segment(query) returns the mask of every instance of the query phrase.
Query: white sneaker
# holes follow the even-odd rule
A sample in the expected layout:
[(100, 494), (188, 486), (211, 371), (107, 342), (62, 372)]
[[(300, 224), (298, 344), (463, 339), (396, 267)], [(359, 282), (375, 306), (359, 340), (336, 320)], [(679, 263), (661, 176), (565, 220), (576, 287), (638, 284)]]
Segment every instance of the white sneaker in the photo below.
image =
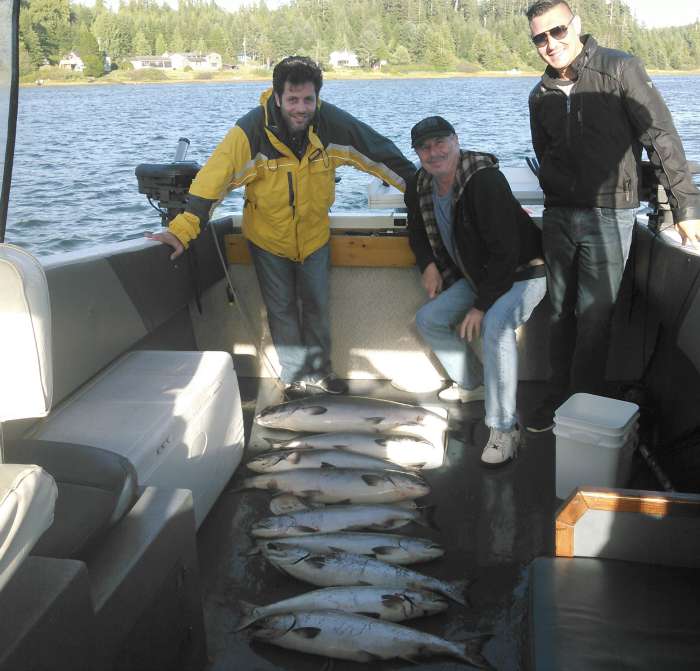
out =
[(505, 464), (511, 461), (517, 457), (518, 449), (520, 442), (520, 431), (516, 429), (506, 432), (504, 432), (491, 428), (489, 438), (481, 456), (481, 462), (484, 466), (491, 467), (497, 467)]
[(470, 390), (464, 388), (453, 382), (451, 385), (442, 390), (438, 394), (438, 398), (447, 402), (456, 402), (467, 403), (477, 401), (483, 401), (485, 398), (485, 389), (483, 385)]

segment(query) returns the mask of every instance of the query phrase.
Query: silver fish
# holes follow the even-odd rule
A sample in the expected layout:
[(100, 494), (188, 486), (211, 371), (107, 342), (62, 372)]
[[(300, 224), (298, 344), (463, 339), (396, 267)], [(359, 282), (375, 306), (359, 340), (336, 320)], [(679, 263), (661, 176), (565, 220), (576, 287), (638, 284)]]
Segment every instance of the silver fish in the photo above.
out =
[(243, 615), (235, 631), (239, 631), (247, 627), (258, 619), (272, 615), (297, 611), (335, 610), (363, 614), (394, 622), (432, 615), (448, 609), (448, 602), (444, 597), (425, 590), (394, 590), (383, 587), (367, 586), (351, 586), (349, 587), (333, 587), (315, 590), (265, 606), (259, 606), (242, 601), (239, 602)]
[(351, 531), (347, 532), (312, 534), (287, 538), (277, 538), (273, 542), (277, 544), (294, 545), (316, 552), (327, 553), (339, 550), (360, 555), (367, 555), (388, 563), (403, 565), (429, 561), (444, 556), (445, 550), (441, 545), (429, 539), (393, 534)]
[(351, 613), (330, 610), (310, 612), (302, 611), (270, 616), (259, 620), (253, 624), (252, 637), (285, 648), (323, 656), (360, 662), (368, 662), (398, 658), (413, 662), (430, 655), (444, 655), (454, 657), (481, 669), (494, 669), (480, 651), (490, 635), (473, 636), (465, 642), (453, 642), (406, 626)]
[(328, 467), (345, 468), (354, 468), (374, 470), (392, 469), (396, 470), (402, 467), (386, 460), (342, 450), (329, 450), (297, 449), (295, 450), (275, 450), (258, 455), (246, 463), (247, 468), (253, 471), (261, 473), (270, 472), (277, 472), (295, 469)]
[(447, 420), (439, 415), (423, 407), (390, 401), (356, 396), (317, 395), (312, 397), (294, 400), (265, 408), (255, 418), (255, 422), (261, 426), (273, 429), (283, 429), (302, 432), (325, 432), (329, 431), (346, 432), (389, 433), (415, 435), (417, 429), (436, 429), (442, 431), (447, 429)]
[(247, 489), (259, 489), (296, 494), (312, 502), (329, 503), (386, 503), (422, 497), (430, 493), (430, 486), (417, 474), (390, 470), (378, 471), (362, 469), (340, 469), (339, 468), (302, 469), (263, 474), (245, 478), (239, 491)]
[(424, 526), (435, 527), (432, 521), (433, 506), (420, 509), (411, 509), (395, 504), (360, 504), (354, 505), (325, 507), (283, 515), (268, 516), (254, 523), (251, 528), (251, 535), (260, 538), (273, 538), (364, 529), (379, 531), (393, 530), (414, 522)]
[(283, 440), (264, 437), (272, 449), (312, 449), (325, 450), (332, 449), (361, 454), (387, 460), (404, 467), (425, 468), (434, 468), (443, 465), (444, 449), (428, 441), (413, 436), (363, 433), (334, 433), (309, 434)]
[(462, 605), (466, 605), (462, 585), (453, 584), (398, 566), (369, 557), (340, 551), (334, 551), (326, 554), (313, 552), (304, 548), (270, 542), (261, 547), (264, 555), (274, 566), (294, 577), (317, 586), (363, 585), (380, 585), (397, 588), (425, 589), (442, 594)]
[[(271, 499), (269, 505), (270, 512), (274, 515), (281, 515), (321, 508), (326, 504), (314, 503), (292, 494), (280, 494)], [(390, 505), (398, 506), (409, 509), (416, 509), (418, 506), (414, 500), (406, 500), (397, 502)]]

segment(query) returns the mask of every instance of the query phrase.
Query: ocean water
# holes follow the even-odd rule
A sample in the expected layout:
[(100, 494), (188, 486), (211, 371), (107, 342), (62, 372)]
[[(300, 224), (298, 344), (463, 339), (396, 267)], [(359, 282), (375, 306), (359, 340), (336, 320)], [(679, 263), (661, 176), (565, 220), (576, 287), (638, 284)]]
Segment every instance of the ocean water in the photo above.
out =
[[(21, 89), (13, 177), (6, 239), (42, 255), (78, 249), (95, 243), (114, 242), (137, 237), (160, 226), (160, 217), (138, 191), (134, 170), (139, 163), (171, 162), (178, 138), (187, 137), (191, 142), (187, 159), (203, 163), (236, 120), (258, 103), (259, 96), (268, 86), (263, 82), (231, 83), (202, 83), (104, 86), (88, 85)], [(463, 147), (494, 153), (505, 166), (523, 165), (526, 157), (533, 155), (530, 138), (527, 98), (536, 77), (354, 81), (329, 81), (323, 86), (322, 97), (348, 111), (393, 140), (411, 161), (417, 159), (410, 147), (410, 127), (426, 115), (439, 114), (453, 122)], [(689, 159), (700, 162), (700, 117), (697, 98), (700, 78), (689, 76), (664, 76), (654, 79), (670, 107)], [(369, 176), (350, 168), (341, 168), (334, 211), (365, 209)], [(242, 193), (234, 190), (220, 206), (215, 216), (242, 209)]]

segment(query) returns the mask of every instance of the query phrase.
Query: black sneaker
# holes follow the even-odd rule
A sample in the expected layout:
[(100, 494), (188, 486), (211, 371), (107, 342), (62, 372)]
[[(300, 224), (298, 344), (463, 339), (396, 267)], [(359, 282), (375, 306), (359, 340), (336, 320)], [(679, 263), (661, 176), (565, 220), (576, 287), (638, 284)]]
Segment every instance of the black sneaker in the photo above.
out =
[(302, 381), (297, 381), (293, 382), (284, 384), (284, 397), (288, 400), (293, 400), (301, 398), (307, 396), (306, 384)]
[(533, 433), (537, 433), (549, 431), (554, 427), (554, 416), (555, 406), (550, 403), (543, 403), (530, 415), (525, 424), (526, 430)]
[(333, 372), (324, 377), (314, 381), (306, 381), (306, 386), (318, 388), (329, 394), (347, 394), (349, 390), (347, 382), (337, 377)]

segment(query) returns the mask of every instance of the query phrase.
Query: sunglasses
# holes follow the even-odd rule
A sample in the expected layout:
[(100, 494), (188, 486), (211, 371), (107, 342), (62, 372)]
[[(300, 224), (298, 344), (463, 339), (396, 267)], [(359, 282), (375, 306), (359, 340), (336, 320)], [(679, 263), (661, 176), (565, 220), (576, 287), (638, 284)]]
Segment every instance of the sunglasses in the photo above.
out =
[(575, 17), (575, 15), (573, 15), (569, 22), (565, 25), (559, 25), (551, 28), (550, 30), (544, 31), (531, 37), (533, 44), (537, 47), (541, 47), (546, 45), (548, 41), (548, 36), (550, 36), (556, 40), (564, 39), (568, 33), (568, 29)]

